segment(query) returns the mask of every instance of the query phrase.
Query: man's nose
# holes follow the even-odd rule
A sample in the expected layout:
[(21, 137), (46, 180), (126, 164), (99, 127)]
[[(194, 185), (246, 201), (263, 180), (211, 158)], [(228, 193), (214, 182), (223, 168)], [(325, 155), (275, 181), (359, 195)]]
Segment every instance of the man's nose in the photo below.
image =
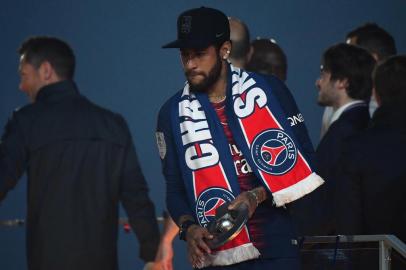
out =
[(315, 87), (319, 89), (320, 89), (320, 78), (317, 78), (315, 82)]

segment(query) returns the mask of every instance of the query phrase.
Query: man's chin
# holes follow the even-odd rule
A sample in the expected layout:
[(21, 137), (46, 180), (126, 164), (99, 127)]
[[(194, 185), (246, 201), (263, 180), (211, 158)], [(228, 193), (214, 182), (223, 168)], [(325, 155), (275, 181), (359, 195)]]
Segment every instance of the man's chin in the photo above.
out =
[(207, 87), (203, 84), (193, 84), (189, 82), (190, 91), (196, 93), (203, 93), (207, 92)]
[(191, 92), (200, 93), (208, 92), (207, 91), (207, 84), (205, 80), (192, 80), (188, 79), (188, 81)]
[(190, 85), (200, 85), (204, 83), (204, 79), (203, 77), (199, 78), (198, 76), (191, 76), (193, 77), (188, 77), (187, 80), (188, 81)]
[(319, 106), (326, 107), (331, 106), (330, 103), (324, 102), (326, 101), (318, 100), (317, 103)]

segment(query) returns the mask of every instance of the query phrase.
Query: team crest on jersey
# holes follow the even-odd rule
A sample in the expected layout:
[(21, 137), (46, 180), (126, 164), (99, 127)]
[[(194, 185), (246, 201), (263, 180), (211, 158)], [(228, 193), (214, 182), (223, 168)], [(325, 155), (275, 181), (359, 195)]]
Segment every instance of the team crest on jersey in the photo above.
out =
[(214, 187), (205, 190), (201, 193), (196, 202), (196, 215), (198, 219), (199, 223), (202, 227), (207, 227), (208, 223), (214, 220), (216, 211), (217, 208), (225, 203), (230, 202), (235, 199), (234, 195), (229, 191), (225, 189), (218, 187)]
[(258, 168), (267, 173), (274, 175), (280, 175), (287, 172), (295, 165), (297, 158), (297, 149), (293, 141), (289, 136), (289, 135), (282, 130), (278, 129), (269, 129), (259, 134), (254, 140), (252, 145), (251, 152), (254, 161)]

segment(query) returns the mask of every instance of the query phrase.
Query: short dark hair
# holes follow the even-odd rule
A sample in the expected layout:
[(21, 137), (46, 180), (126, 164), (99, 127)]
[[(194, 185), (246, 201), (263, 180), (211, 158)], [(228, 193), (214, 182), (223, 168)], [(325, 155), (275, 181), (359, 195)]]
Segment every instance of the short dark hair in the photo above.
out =
[(368, 100), (370, 98), (372, 89), (372, 72), (376, 62), (369, 52), (362, 48), (347, 44), (341, 43), (328, 48), (324, 53), (322, 62), (323, 66), (323, 70), (327, 71), (331, 73), (331, 80), (342, 80), (347, 79), (348, 83), (347, 92), (348, 96), (354, 99)]
[(397, 53), (397, 51), (394, 38), (385, 30), (374, 23), (367, 23), (353, 30), (348, 33), (346, 38), (356, 38), (356, 45), (357, 45), (367, 50), (371, 53), (375, 53), (378, 57), (379, 61), (383, 60)]
[(249, 71), (251, 71), (269, 75), (274, 75), (281, 80), (285, 82), (287, 74), (287, 59), (285, 54), (279, 45), (269, 39), (257, 39), (252, 41), (251, 45), (253, 48), (253, 53), (251, 58), (249, 62), (247, 63), (246, 68)]
[(24, 55), (24, 61), (32, 65), (36, 68), (39, 68), (41, 64), (45, 61), (49, 62), (55, 71), (58, 76), (62, 79), (72, 79), (74, 75), (75, 67), (75, 57), (73, 51), (67, 43), (61, 40), (54, 37), (39, 36), (35, 37), (32, 37), (23, 42), (21, 46), (18, 50), (19, 55)]
[(236, 32), (238, 38), (234, 39), (231, 39), (232, 44), (232, 48), (230, 53), (230, 57), (234, 59), (245, 59), (245, 58), (249, 52), (250, 48), (250, 35), (249, 30), (246, 24), (240, 20), (236, 18), (231, 17), (229, 18), (230, 24), (230, 39), (232, 35), (233, 36), (232, 26), (231, 27), (232, 22), (238, 23), (242, 27), (241, 31)]
[(400, 101), (403, 107), (406, 100), (406, 55), (399, 55), (397, 56), (393, 56), (382, 62), (376, 67), (373, 73), (373, 78), (375, 90), (378, 97), (382, 105), (388, 104), (392, 104)]

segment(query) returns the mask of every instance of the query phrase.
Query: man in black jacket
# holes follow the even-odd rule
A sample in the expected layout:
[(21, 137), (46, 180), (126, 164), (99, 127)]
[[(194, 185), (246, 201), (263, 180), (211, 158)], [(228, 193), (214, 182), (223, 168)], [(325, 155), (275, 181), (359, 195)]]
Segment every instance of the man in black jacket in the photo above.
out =
[(44, 37), (33, 37), (24, 42), (19, 50), (20, 58), (19, 70), (21, 78), (20, 87), (29, 97), (33, 103), (26, 106), (15, 112), (7, 124), (0, 146), (0, 201), (5, 197), (8, 191), (14, 187), (22, 174), (27, 170), (28, 178), (27, 247), (28, 265), (29, 270), (88, 270), (92, 269), (105, 270), (117, 270), (117, 234), (119, 201), (121, 201), (129, 217), (130, 223), (140, 242), (140, 257), (147, 262), (154, 261), (159, 239), (159, 233), (156, 221), (154, 206), (148, 196), (148, 188), (139, 165), (129, 130), (124, 119), (119, 115), (102, 108), (92, 103), (79, 93), (73, 79), (75, 64), (75, 58), (72, 50), (66, 43), (56, 38)]
[(314, 226), (315, 234), (333, 234), (335, 231), (335, 224), (333, 206), (333, 199), (335, 195), (336, 185), (339, 180), (335, 176), (338, 170), (337, 163), (343, 141), (348, 137), (367, 128), (370, 119), (368, 109), (367, 101), (371, 95), (372, 87), (372, 83), (371, 74), (375, 64), (373, 57), (364, 49), (346, 44), (338, 44), (327, 49), (323, 55), (320, 77), (316, 82), (316, 86), (319, 90), (318, 97), (318, 103), (322, 106), (333, 106), (334, 112), (329, 128), (316, 149), (316, 161), (319, 174), (326, 182), (314, 195), (316, 205), (314, 209), (319, 209), (320, 220), (317, 222), (319, 226)]
[(339, 164), (342, 169), (339, 175), (338, 193), (341, 195), (336, 199), (338, 223), (338, 233), (349, 234), (393, 234), (406, 243), (406, 203), (405, 199), (406, 181), (406, 170), (404, 154), (406, 150), (406, 56), (394, 56), (381, 63), (374, 72), (374, 87), (377, 100), (379, 106), (372, 119), (372, 126), (365, 131), (347, 141)]

